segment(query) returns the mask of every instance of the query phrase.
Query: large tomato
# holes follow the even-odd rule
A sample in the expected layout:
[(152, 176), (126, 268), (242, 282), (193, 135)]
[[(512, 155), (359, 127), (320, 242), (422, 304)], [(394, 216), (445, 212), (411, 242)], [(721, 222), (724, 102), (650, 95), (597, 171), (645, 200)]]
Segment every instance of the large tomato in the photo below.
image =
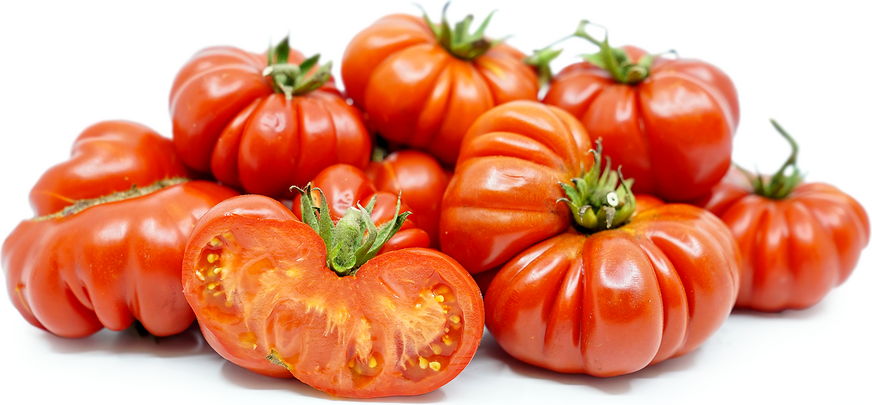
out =
[(219, 182), (251, 192), (279, 197), (290, 197), (289, 187), (306, 185), (321, 169), (336, 163), (345, 163), (364, 168), (369, 159), (371, 148), (370, 137), (360, 111), (346, 103), (329, 75), (330, 64), (316, 69), (317, 56), (304, 61), (300, 52), (289, 49), (287, 39), (264, 55), (251, 53), (230, 47), (208, 48), (197, 53), (178, 73), (170, 93), (170, 110), (173, 121), (173, 137), (176, 147), (185, 163), (197, 171), (212, 173)]
[[(570, 65), (555, 76), (543, 102), (563, 108), (582, 121), (592, 139), (602, 138), (604, 153), (612, 158), (614, 164), (621, 165), (626, 176), (635, 179), (634, 188), (639, 193), (652, 194), (669, 201), (688, 201), (703, 196), (724, 176), (730, 166), (733, 136), (739, 121), (739, 108), (736, 90), (729, 77), (716, 67), (701, 61), (685, 59), (667, 59), (647, 54), (639, 48), (629, 46), (621, 49), (611, 49), (606, 41), (598, 42), (587, 36), (601, 47), (601, 51), (588, 61)], [(583, 23), (579, 31), (584, 34)]]
[[(383, 228), (355, 234), (362, 229), (363, 210), (349, 209), (336, 226), (331, 218), (307, 211), (308, 225), (298, 220), (285, 206), (264, 196), (249, 195), (229, 199), (208, 212), (197, 225), (187, 247), (183, 267), (184, 290), (208, 342), (225, 358), (254, 372), (277, 377), (293, 377), (331, 395), (363, 397), (422, 394), (438, 388), (454, 378), (470, 360), (478, 346), (483, 332), (483, 304), (479, 290), (467, 272), (455, 260), (434, 250), (417, 248), (397, 250), (374, 256), (379, 243), (367, 247), (366, 239), (377, 233), (381, 240)], [(369, 254), (340, 270), (342, 252), (357, 252), (361, 246)], [(398, 229), (399, 222), (396, 217), (386, 228)], [(339, 229), (353, 229), (343, 237)], [(350, 216), (358, 216), (355, 222), (346, 222)], [(324, 236), (328, 227), (332, 236)]]
[[(843, 283), (850, 275), (858, 262), (861, 250), (869, 243), (870, 225), (867, 213), (857, 201), (835, 187), (822, 183), (802, 183), (796, 164), (797, 145), (790, 139), (791, 144), (794, 148), (792, 157), (775, 176), (754, 178), (754, 184), (735, 166), (722, 181), (712, 189), (710, 195), (696, 202), (718, 216), (728, 225), (738, 242), (742, 253), (742, 274), (737, 306), (762, 311), (781, 311), (787, 309), (803, 309), (818, 303), (833, 288)], [(793, 175), (784, 175), (787, 167), (793, 167)]]
[(10, 296), (16, 308), (32, 324), (63, 337), (83, 337), (94, 333), (105, 327), (116, 331), (128, 328), (137, 319), (152, 335), (163, 336), (179, 333), (189, 326), (194, 317), (181, 292), (181, 262), (184, 246), (197, 219), (218, 202), (237, 194), (233, 190), (208, 182), (186, 180), (184, 167), (178, 165), (171, 141), (140, 125), (126, 122), (104, 122), (88, 128), (76, 141), (71, 159), (48, 170), (39, 181), (31, 194), (38, 217), (21, 222), (3, 244), (2, 261)]
[[(333, 221), (337, 221), (343, 217), (347, 210), (360, 204), (365, 205), (374, 199), (374, 204), (371, 216), (375, 225), (379, 226), (391, 220), (393, 216), (399, 195), (389, 191), (378, 191), (373, 183), (362, 170), (349, 165), (337, 164), (324, 169), (312, 180), (311, 185), (322, 190), (330, 209), (330, 214)], [(402, 197), (401, 211), (411, 213), (403, 223), (402, 228), (382, 247), (382, 253), (389, 251), (412, 247), (428, 247), (430, 243), (430, 235), (424, 230), (417, 226), (418, 215), (407, 207), (406, 199)], [(298, 218), (302, 218), (302, 205), (303, 195), (297, 194), (294, 200), (292, 210)], [(317, 207), (321, 204), (319, 195), (314, 195), (314, 203)]]
[(366, 170), (367, 175), (371, 178), (376, 189), (402, 195), (403, 202), (409, 206), (415, 214), (416, 218), (415, 223), (428, 234), (431, 240), (431, 247), (438, 249), (438, 229), (442, 198), (450, 177), (435, 158), (423, 152), (412, 150), (402, 150), (390, 154), (382, 160), (371, 162)]
[(565, 231), (570, 225), (572, 218), (569, 208), (556, 201), (565, 195), (560, 183), (568, 183), (579, 174), (582, 166), (589, 168), (595, 160), (587, 152), (592, 146), (585, 130), (576, 119), (561, 109), (529, 101), (515, 101), (495, 108), (482, 115), (470, 129), (465, 139), (455, 172), (444, 194), (440, 224), (440, 244), (442, 251), (454, 258), (473, 274), (500, 266), (531, 245)]
[(427, 19), (406, 15), (390, 15), (380, 19), (354, 37), (346, 48), (342, 64), (342, 76), (348, 96), (368, 114), (379, 134), (389, 140), (427, 151), (443, 163), (451, 165), (457, 158), (463, 136), (474, 120), (493, 106), (520, 99), (536, 100), (538, 91), (537, 75), (534, 69), (523, 62), (525, 55), (507, 45), (483, 38), (483, 26), (474, 34), (468, 33), (471, 16), (453, 32), (443, 13), (441, 25), (434, 25)]

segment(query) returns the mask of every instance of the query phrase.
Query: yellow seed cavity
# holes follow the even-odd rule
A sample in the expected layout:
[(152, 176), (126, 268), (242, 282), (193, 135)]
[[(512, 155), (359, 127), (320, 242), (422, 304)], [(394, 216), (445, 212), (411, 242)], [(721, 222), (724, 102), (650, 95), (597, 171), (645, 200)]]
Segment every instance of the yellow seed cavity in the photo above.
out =
[(437, 295), (435, 298), (436, 301), (442, 303), (440, 302), (444, 302), (444, 296), (442, 295)]
[(450, 345), (454, 342), (453, 341), (447, 334), (442, 337), (442, 342), (446, 345)]
[(456, 315), (451, 315), (449, 318), (450, 321), (455, 324), (459, 323), (461, 319), (460, 319), (459, 315), (458, 315), (454, 314)]
[(347, 365), (349, 368), (353, 368), (355, 364), (355, 363), (354, 359), (350, 359), (347, 364)]
[(221, 244), (220, 240), (216, 237), (214, 237), (209, 243), (209, 245), (213, 247), (217, 246)]
[(377, 365), (377, 361), (374, 356), (369, 358), (368, 366), (371, 368), (375, 368)]
[(231, 241), (235, 239), (234, 235), (233, 234), (229, 232), (225, 232), (222, 236), (225, 240)]
[(225, 293), (223, 292), (225, 291), (218, 291), (214, 293), (213, 292), (213, 297), (217, 297)]
[(213, 290), (220, 284), (217, 282), (213, 282), (208, 284), (207, 285), (207, 289), (212, 290)]
[(200, 270), (196, 270), (195, 273), (196, 277), (201, 281), (205, 281), (205, 277), (203, 275)]
[(439, 371), (441, 367), (441, 365), (439, 362), (433, 361), (435, 362), (429, 362), (429, 368), (435, 371)]
[(418, 359), (419, 363), (419, 367), (422, 369), (426, 369), (428, 365), (428, 361), (424, 358), (423, 357), (419, 357)]
[(213, 263), (219, 259), (219, 255), (218, 255), (214, 253), (211, 253), (207, 255), (207, 262), (209, 263)]
[(415, 306), (415, 308), (420, 308), (422, 307), (421, 303), (416, 303)]
[(431, 349), (435, 355), (440, 355), (442, 351), (442, 347), (438, 345), (434, 346)]

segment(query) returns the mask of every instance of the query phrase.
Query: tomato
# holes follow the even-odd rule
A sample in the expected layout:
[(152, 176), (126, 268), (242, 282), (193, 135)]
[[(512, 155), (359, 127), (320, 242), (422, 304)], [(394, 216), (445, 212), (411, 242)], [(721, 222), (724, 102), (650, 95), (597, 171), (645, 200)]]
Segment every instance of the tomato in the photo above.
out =
[[(379, 226), (391, 220), (398, 200), (398, 195), (388, 191), (378, 191), (373, 183), (362, 170), (349, 165), (337, 164), (324, 169), (312, 180), (311, 185), (322, 190), (330, 207), (331, 218), (335, 221), (341, 219), (349, 208), (354, 207), (359, 203), (364, 205), (375, 199), (373, 210), (371, 216), (375, 225)], [(430, 243), (429, 234), (417, 226), (418, 215), (406, 206), (406, 198), (402, 199), (401, 212), (411, 211), (399, 232), (395, 235), (384, 245), (383, 252), (412, 247), (428, 247)], [(297, 193), (292, 208), (294, 214), (299, 218), (302, 214), (301, 204), (303, 196)], [(314, 200), (315, 206), (320, 206), (320, 198), (316, 195)]]
[(582, 167), (591, 167), (593, 159), (587, 152), (592, 146), (583, 126), (573, 117), (561, 109), (527, 101), (516, 101), (491, 109), (476, 121), (465, 138), (455, 171), (444, 194), (440, 222), (440, 244), (442, 251), (454, 258), (473, 274), (500, 266), (529, 246), (562, 232), (568, 228), (572, 219), (569, 209), (557, 200), (565, 195), (559, 183), (569, 183)]
[(342, 64), (342, 76), (348, 96), (362, 109), (368, 113), (374, 126), (384, 138), (429, 153), (445, 164), (452, 165), (457, 158), (463, 136), (474, 120), (493, 106), (520, 99), (536, 100), (539, 92), (536, 71), (522, 62), (526, 55), (509, 46), (485, 39), (482, 34), (485, 21), (475, 34), (467, 33), (473, 17), (468, 17), (454, 32), (446, 21), (443, 13), (443, 19), (440, 25), (429, 24), (429, 20), (407, 15), (390, 15), (382, 18), (355, 36), (346, 48)]
[(290, 49), (286, 39), (266, 55), (252, 53), (229, 47), (208, 48), (197, 53), (177, 74), (170, 96), (170, 110), (173, 122), (173, 137), (176, 147), (185, 163), (197, 171), (211, 173), (220, 182), (253, 193), (290, 198), (289, 186), (304, 186), (322, 169), (334, 163), (344, 163), (363, 168), (369, 160), (371, 148), (370, 136), (360, 111), (348, 105), (329, 76), (329, 64), (315, 70), (317, 56), (304, 61), (301, 53)]
[[(467, 365), (478, 346), (483, 332), (483, 301), (474, 281), (456, 261), (438, 251), (418, 248), (396, 250), (372, 257), (341, 277), (335, 269), (335, 252), (349, 247), (338, 241), (356, 240), (333, 234), (330, 251), (322, 237), (325, 225), (338, 231), (354, 209), (350, 209), (336, 226), (328, 216), (321, 219), (312, 211), (308, 211), (312, 222), (303, 224), (285, 206), (264, 196), (246, 195), (222, 202), (206, 214), (196, 226), (185, 252), (182, 276), (185, 294), (196, 314), (206, 340), (227, 360), (258, 373), (278, 377), (293, 377), (329, 394), (364, 398), (397, 395), (414, 395), (432, 391), (450, 381)], [(393, 230), (400, 224), (394, 217)], [(369, 251), (379, 251), (374, 244)]]
[[(84, 337), (105, 327), (113, 330), (127, 329), (136, 319), (153, 335), (164, 336), (183, 332), (195, 318), (181, 293), (180, 268), (184, 246), (197, 219), (218, 202), (237, 194), (232, 190), (210, 182), (187, 181), (169, 140), (140, 125), (127, 122), (105, 122), (90, 127), (76, 140), (71, 159), (48, 170), (30, 193), (39, 217), (22, 221), (3, 243), (2, 262), (12, 303), (29, 323), (62, 337)], [(72, 204), (45, 216), (45, 210), (55, 209), (66, 202)]]
[[(868, 214), (857, 201), (835, 187), (824, 183), (801, 183), (796, 163), (797, 148), (791, 138), (791, 144), (794, 148), (792, 157), (774, 177), (760, 178), (753, 185), (739, 169), (733, 168), (708, 196), (696, 202), (718, 216), (728, 225), (738, 242), (743, 256), (741, 284), (736, 307), (773, 312), (789, 309), (805, 309), (821, 301), (831, 289), (844, 283), (857, 265), (861, 250), (869, 243), (870, 227)], [(785, 168), (793, 166), (794, 174), (789, 177), (784, 175)], [(783, 135), (789, 136), (779, 128)]]
[(713, 215), (699, 208), (682, 204), (667, 204), (638, 213), (631, 222), (618, 228), (589, 234), (573, 228), (530, 247), (507, 263), (492, 280), (486, 294), (486, 319), (488, 328), (502, 348), (515, 358), (534, 365), (565, 373), (581, 373), (604, 377), (630, 373), (672, 357), (680, 356), (697, 348), (723, 324), (733, 307), (739, 287), (739, 251), (727, 228)]
[(47, 215), (58, 211), (78, 200), (101, 196), (128, 189), (134, 186), (145, 186), (162, 179), (191, 176), (173, 149), (172, 141), (161, 136), (148, 127), (128, 121), (104, 121), (86, 128), (74, 142), (70, 159), (47, 170), (33, 187), (30, 194), (30, 202), (37, 216)]
[[(635, 179), (634, 188), (639, 194), (652, 194), (669, 201), (689, 201), (705, 194), (724, 176), (730, 166), (733, 136), (739, 121), (739, 108), (736, 90), (730, 78), (716, 67), (701, 61), (679, 58), (672, 60), (647, 54), (639, 48), (628, 46), (621, 49), (611, 49), (606, 41), (600, 42), (588, 37), (601, 47), (601, 52), (587, 62), (572, 64), (561, 71), (553, 80), (543, 102), (566, 109), (584, 124), (592, 139), (602, 138), (603, 148), (614, 164), (622, 166), (625, 176)], [(611, 59), (602, 54), (608, 52), (623, 57), (614, 62), (622, 67), (608, 70), (602, 60)]]
[(409, 206), (416, 216), (415, 223), (431, 237), (431, 247), (438, 249), (438, 229), (442, 198), (450, 177), (434, 157), (422, 152), (411, 150), (403, 150), (392, 153), (380, 161), (372, 161), (366, 169), (367, 176), (371, 178), (376, 188), (381, 191), (386, 191), (396, 194), (402, 193), (403, 202)]

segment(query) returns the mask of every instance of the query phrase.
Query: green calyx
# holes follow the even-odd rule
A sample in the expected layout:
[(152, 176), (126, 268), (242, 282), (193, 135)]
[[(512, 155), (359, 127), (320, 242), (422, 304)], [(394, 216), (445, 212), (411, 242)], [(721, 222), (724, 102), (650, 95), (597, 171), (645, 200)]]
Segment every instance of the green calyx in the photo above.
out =
[(648, 78), (653, 61), (657, 55), (645, 55), (639, 60), (634, 62), (622, 48), (613, 48), (609, 45), (607, 32), (602, 42), (594, 38), (586, 31), (587, 25), (595, 25), (586, 20), (582, 20), (573, 34), (561, 39), (542, 49), (537, 50), (525, 59), (526, 63), (536, 68), (539, 73), (540, 84), (544, 85), (550, 82), (552, 75), (550, 67), (550, 62), (559, 55), (562, 50), (553, 50), (554, 46), (568, 39), (576, 37), (584, 39), (599, 47), (599, 52), (592, 54), (585, 54), (581, 57), (586, 61), (607, 71), (615, 81), (626, 84), (636, 84)]
[[(787, 140), (791, 147), (791, 154), (775, 175), (771, 176), (767, 181), (761, 174), (753, 175), (748, 171), (736, 165), (737, 168), (746, 176), (753, 186), (755, 194), (771, 199), (776, 200), (786, 198), (802, 182), (803, 177), (798, 168), (797, 163), (798, 151), (799, 147), (795, 140), (772, 118), (770, 121), (777, 131)], [(791, 168), (791, 172), (788, 176), (786, 172), (788, 168)]]
[(270, 48), (267, 54), (267, 61), (268, 65), (263, 72), (263, 76), (271, 78), (274, 90), (280, 94), (284, 94), (287, 99), (314, 91), (324, 85), (331, 77), (330, 71), (332, 66), (332, 61), (318, 68), (312, 75), (310, 72), (318, 62), (320, 54), (315, 55), (305, 60), (301, 64), (297, 65), (288, 62), (291, 49), (289, 42), (289, 37), (285, 37), (277, 46)]
[(484, 37), (484, 31), (489, 23), (494, 12), (490, 13), (474, 33), (469, 33), (473, 19), (473, 15), (468, 15), (461, 21), (456, 24), (453, 29), (447, 20), (446, 12), (450, 2), (447, 2), (442, 11), (442, 19), (439, 25), (434, 24), (420, 5), (424, 19), (444, 49), (456, 57), (463, 60), (472, 60), (483, 54), (506, 39), (489, 40)]
[(601, 170), (601, 163), (602, 151), (601, 140), (597, 140), (597, 150), (590, 149), (590, 153), (594, 154), (595, 163), (591, 169), (585, 172), (584, 167), (580, 168), (583, 176), (572, 179), (572, 184), (559, 183), (567, 196), (556, 201), (568, 203), (571, 210), (577, 226), (585, 232), (591, 233), (618, 227), (630, 221), (636, 205), (636, 200), (630, 189), (632, 185), (632, 179), (625, 180), (621, 174), (620, 167), (616, 170), (611, 170), (611, 160), (606, 158), (606, 167)]
[(340, 276), (354, 275), (361, 266), (376, 255), (386, 242), (399, 231), (404, 221), (412, 213), (408, 212), (399, 213), (401, 204), (398, 197), (395, 214), (392, 220), (376, 228), (371, 216), (375, 201), (373, 197), (365, 208), (359, 204), (348, 209), (343, 218), (334, 224), (330, 216), (329, 206), (323, 193), (318, 187), (313, 189), (319, 193), (321, 206), (315, 206), (312, 194), (311, 184), (304, 189), (295, 186), (291, 189), (300, 192), (302, 199), (301, 206), (302, 220), (320, 235), (327, 248), (327, 266)]

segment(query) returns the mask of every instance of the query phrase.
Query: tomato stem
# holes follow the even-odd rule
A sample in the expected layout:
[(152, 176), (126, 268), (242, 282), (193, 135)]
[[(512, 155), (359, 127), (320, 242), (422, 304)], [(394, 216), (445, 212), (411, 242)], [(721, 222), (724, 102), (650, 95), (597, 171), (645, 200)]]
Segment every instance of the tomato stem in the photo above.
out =
[(611, 161), (607, 156), (605, 168), (601, 170), (602, 144), (601, 139), (597, 141), (597, 149), (588, 151), (594, 155), (595, 165), (587, 172), (582, 165), (581, 171), (583, 176), (572, 179), (572, 184), (559, 183), (567, 196), (556, 201), (568, 203), (571, 210), (577, 226), (590, 233), (618, 227), (630, 221), (635, 208), (636, 202), (635, 197), (631, 191), (632, 179), (624, 179), (619, 166), (616, 171), (611, 170)]
[[(734, 164), (748, 179), (751, 183), (754, 189), (755, 194), (768, 198), (777, 200), (785, 198), (790, 195), (795, 188), (802, 182), (803, 178), (797, 164), (799, 147), (795, 139), (786, 132), (774, 119), (770, 119), (771, 123), (775, 128), (788, 142), (791, 148), (791, 154), (776, 173), (767, 180), (764, 176), (758, 173), (756, 176), (751, 174), (748, 170)], [(793, 170), (790, 175), (784, 174), (789, 167)]]
[(422, 6), (417, 5), (421, 10), (425, 21), (439, 42), (442, 47), (452, 55), (463, 60), (472, 60), (485, 53), (489, 50), (505, 40), (505, 38), (494, 40), (489, 40), (484, 37), (484, 31), (488, 25), (495, 11), (493, 11), (488, 15), (475, 32), (469, 33), (474, 16), (468, 14), (462, 21), (457, 23), (453, 30), (447, 19), (446, 12), (450, 2), (448, 2), (443, 6), (441, 22), (437, 25), (433, 23)]
[(551, 78), (550, 62), (559, 55), (562, 50), (554, 50), (553, 47), (571, 38), (577, 37), (585, 40), (599, 47), (599, 53), (582, 55), (584, 60), (608, 72), (615, 81), (626, 84), (636, 84), (644, 80), (648, 77), (655, 56), (646, 55), (634, 62), (622, 48), (614, 48), (608, 43), (608, 31), (602, 41), (595, 38), (587, 32), (587, 26), (591, 25), (598, 26), (586, 20), (581, 20), (574, 33), (558, 40), (547, 46), (536, 51), (525, 59), (526, 63), (536, 68), (540, 76), (540, 85), (544, 85), (550, 82)]
[(330, 71), (332, 67), (332, 62), (328, 62), (311, 73), (320, 58), (320, 54), (316, 54), (297, 65), (288, 62), (290, 53), (289, 37), (285, 37), (276, 47), (270, 47), (267, 55), (268, 66), (262, 71), (263, 76), (271, 78), (274, 91), (279, 94), (284, 94), (289, 101), (293, 96), (306, 94), (319, 88), (331, 79)]
[[(327, 249), (327, 266), (340, 276), (354, 275), (359, 267), (374, 257), (389, 239), (395, 235), (411, 212), (400, 213), (401, 203), (401, 194), (398, 198), (394, 218), (388, 222), (376, 227), (371, 217), (375, 202), (374, 196), (364, 208), (358, 201), (357, 206), (349, 208), (341, 220), (334, 224), (330, 216), (329, 206), (322, 190), (318, 188), (312, 188), (310, 183), (304, 190), (293, 185), (292, 189), (301, 193), (301, 212), (302, 220), (320, 235)], [(316, 207), (313, 196), (313, 190), (319, 192), (320, 204)]]

